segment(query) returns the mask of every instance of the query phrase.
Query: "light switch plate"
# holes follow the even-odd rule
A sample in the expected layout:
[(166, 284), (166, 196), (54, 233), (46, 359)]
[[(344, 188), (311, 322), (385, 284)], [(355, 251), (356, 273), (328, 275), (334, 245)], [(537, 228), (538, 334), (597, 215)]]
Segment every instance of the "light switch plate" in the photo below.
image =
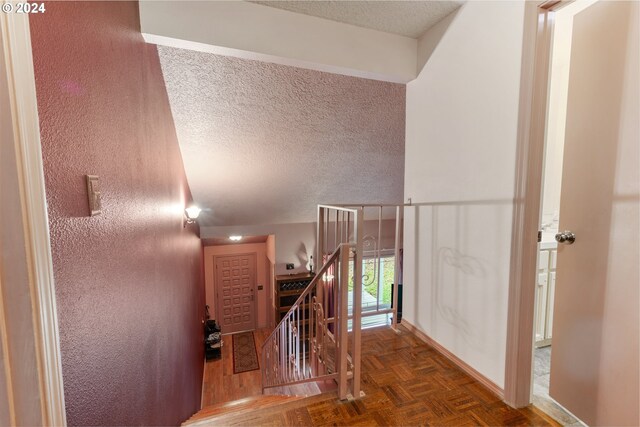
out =
[(86, 175), (87, 190), (88, 200), (89, 206), (90, 216), (95, 216), (101, 214), (101, 195), (99, 185), (99, 177), (95, 175)]

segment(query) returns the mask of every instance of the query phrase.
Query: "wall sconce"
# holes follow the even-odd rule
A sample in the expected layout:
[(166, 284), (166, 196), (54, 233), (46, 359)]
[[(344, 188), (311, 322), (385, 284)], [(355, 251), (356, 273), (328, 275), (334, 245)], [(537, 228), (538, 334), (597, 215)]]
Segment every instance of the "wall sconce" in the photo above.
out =
[(193, 205), (185, 209), (185, 212), (186, 220), (184, 223), (183, 227), (186, 227), (186, 224), (191, 224), (195, 223), (201, 211), (202, 210), (198, 207), (194, 205)]

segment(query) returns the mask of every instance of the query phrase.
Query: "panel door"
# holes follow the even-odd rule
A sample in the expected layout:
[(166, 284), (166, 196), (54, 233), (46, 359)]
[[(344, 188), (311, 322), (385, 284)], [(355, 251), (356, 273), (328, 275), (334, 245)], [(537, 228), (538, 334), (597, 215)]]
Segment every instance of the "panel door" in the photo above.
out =
[(217, 311), (223, 334), (255, 329), (255, 317), (256, 254), (245, 254), (243, 255), (223, 256), (215, 258)]
[(574, 16), (573, 23), (560, 212), (560, 229), (575, 233), (575, 243), (558, 245), (553, 326), (553, 349), (551, 357), (550, 396), (589, 425), (639, 425), (639, 417), (639, 298), (639, 147), (640, 143), (638, 98), (640, 77), (638, 57), (640, 51), (638, 29), (640, 3), (625, 1), (599, 1)]

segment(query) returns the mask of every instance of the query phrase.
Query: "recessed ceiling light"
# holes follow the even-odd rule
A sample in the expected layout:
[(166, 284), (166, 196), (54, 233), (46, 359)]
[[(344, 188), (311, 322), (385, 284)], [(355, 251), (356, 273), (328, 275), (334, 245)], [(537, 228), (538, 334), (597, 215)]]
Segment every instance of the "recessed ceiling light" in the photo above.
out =
[(242, 236), (238, 235), (233, 235), (228, 237), (230, 238), (229, 239), (233, 241), (240, 241), (242, 238)]

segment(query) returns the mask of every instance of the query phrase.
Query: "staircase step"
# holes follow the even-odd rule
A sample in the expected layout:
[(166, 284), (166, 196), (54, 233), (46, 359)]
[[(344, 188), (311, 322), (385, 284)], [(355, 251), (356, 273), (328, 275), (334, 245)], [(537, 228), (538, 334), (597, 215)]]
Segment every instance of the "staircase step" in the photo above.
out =
[(313, 396), (327, 392), (333, 391), (337, 389), (337, 383), (333, 380), (325, 380), (323, 381), (319, 381), (275, 387), (268, 388), (264, 390), (264, 394), (273, 395), (281, 395), (305, 397)]
[[(230, 426), (234, 425), (241, 426), (260, 425), (267, 417), (301, 407), (333, 399), (338, 399), (336, 391), (303, 398), (292, 396), (271, 395), (267, 396), (258, 396), (253, 398), (249, 398), (221, 405), (215, 405), (216, 407), (229, 405), (226, 411), (218, 412), (207, 412), (206, 416), (201, 413), (211, 407), (205, 408), (186, 421), (182, 426)], [(239, 410), (234, 409), (241, 405), (243, 408)], [(260, 401), (267, 399), (264, 403)]]
[(241, 414), (246, 411), (252, 411), (267, 408), (276, 405), (280, 405), (284, 403), (302, 399), (301, 397), (295, 396), (273, 395), (261, 395), (254, 396), (210, 406), (203, 408), (182, 424), (184, 426), (191, 425), (189, 426), (200, 425), (200, 421), (212, 419), (220, 416), (224, 416)]

